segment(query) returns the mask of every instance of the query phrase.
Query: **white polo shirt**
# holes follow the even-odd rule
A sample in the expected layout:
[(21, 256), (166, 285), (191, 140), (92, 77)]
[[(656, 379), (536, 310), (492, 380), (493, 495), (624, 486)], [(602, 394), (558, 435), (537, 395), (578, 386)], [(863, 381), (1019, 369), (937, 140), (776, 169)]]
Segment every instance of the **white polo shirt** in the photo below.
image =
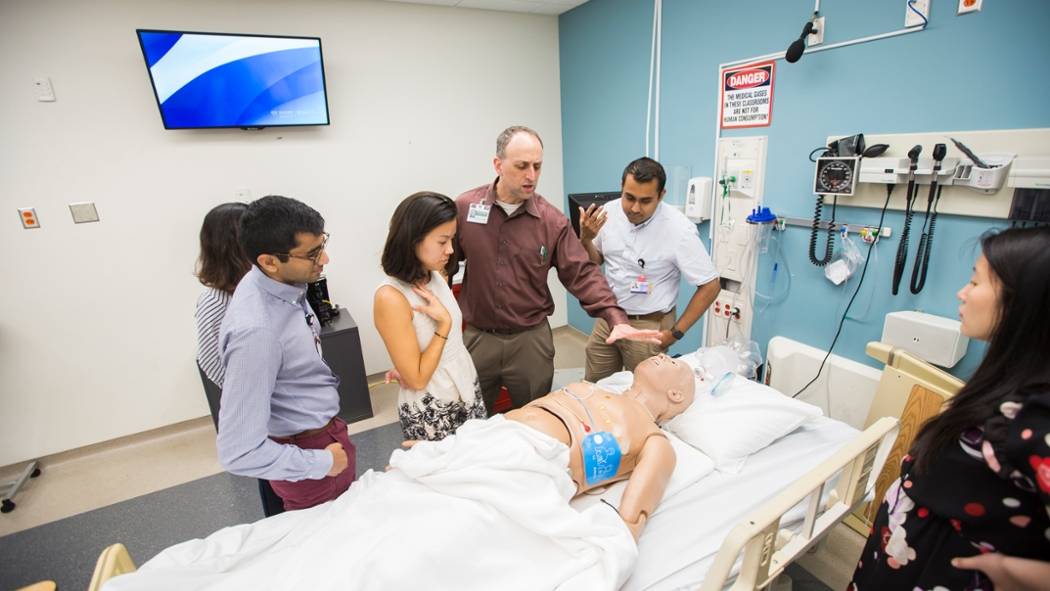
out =
[[(609, 219), (592, 242), (605, 260), (605, 276), (620, 305), (628, 315), (639, 315), (669, 311), (677, 301), (681, 276), (692, 285), (700, 286), (718, 278), (718, 273), (699, 236), (697, 228), (681, 211), (661, 201), (653, 215), (645, 222), (636, 226), (628, 220), (623, 210), (620, 198), (603, 205)], [(649, 293), (632, 293), (631, 288), (643, 274), (649, 285)]]

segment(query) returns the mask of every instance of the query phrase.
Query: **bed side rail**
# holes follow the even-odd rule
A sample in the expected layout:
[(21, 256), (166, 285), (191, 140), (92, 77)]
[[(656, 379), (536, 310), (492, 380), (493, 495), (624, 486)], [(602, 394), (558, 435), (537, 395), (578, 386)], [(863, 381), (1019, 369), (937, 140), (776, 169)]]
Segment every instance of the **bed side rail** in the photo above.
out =
[[(880, 419), (799, 480), (791, 484), (733, 528), (724, 541), (701, 587), (701, 591), (717, 591), (724, 588), (738, 557), (743, 552), (742, 566), (731, 589), (735, 591), (763, 588), (772, 582), (786, 567), (820, 539), (828, 530), (859, 506), (872, 490), (898, 432), (898, 420), (890, 416)], [(780, 529), (781, 518), (803, 500), (806, 507), (803, 525), (797, 533)], [(824, 492), (836, 475), (842, 473), (837, 482), (825, 497)]]

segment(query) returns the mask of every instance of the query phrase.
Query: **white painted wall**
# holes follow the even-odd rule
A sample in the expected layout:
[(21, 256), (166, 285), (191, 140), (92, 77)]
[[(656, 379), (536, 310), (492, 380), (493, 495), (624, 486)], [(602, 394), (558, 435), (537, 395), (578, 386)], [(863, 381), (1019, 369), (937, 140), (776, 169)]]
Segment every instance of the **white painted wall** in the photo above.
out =
[[(361, 327), (367, 371), (375, 374), (390, 363), (371, 321), (371, 293), (382, 277), (378, 262), (390, 214), (403, 196), (425, 188), (453, 195), (491, 180), (495, 135), (510, 123), (534, 126), (546, 140), (545, 169), (539, 190), (561, 208), (563, 191), (557, 17), (349, 0), (139, 1), (7, 0), (0, 4), (0, 128), (4, 132), (0, 172), (0, 249), (6, 262), (0, 304), (0, 466), (208, 414), (195, 365), (194, 302), (200, 288), (192, 274), (200, 222), (207, 211), (246, 187), (255, 198), (272, 192), (301, 199), (322, 212), (332, 235), (328, 275), (333, 300), (348, 309)], [(137, 27), (318, 36), (322, 37), (332, 126), (265, 130), (164, 131), (134, 31)], [(96, 201), (102, 223), (73, 225), (67, 203)], [(58, 102), (36, 103), (33, 78), (51, 76)], [(14, 209), (36, 206), (42, 229), (22, 230)], [(565, 324), (564, 291), (556, 287), (554, 325)]]

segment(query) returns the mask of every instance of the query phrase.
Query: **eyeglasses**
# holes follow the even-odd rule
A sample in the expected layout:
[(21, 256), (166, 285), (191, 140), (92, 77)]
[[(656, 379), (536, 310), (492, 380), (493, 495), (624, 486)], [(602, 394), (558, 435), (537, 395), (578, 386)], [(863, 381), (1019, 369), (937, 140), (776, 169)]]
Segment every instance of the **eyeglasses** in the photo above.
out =
[(285, 262), (282, 257), (288, 257), (311, 261), (315, 265), (319, 265), (321, 259), (325, 253), (327, 244), (330, 238), (330, 234), (327, 232), (322, 232), (322, 243), (306, 254), (280, 253), (272, 253), (272, 255), (282, 259), (282, 262)]

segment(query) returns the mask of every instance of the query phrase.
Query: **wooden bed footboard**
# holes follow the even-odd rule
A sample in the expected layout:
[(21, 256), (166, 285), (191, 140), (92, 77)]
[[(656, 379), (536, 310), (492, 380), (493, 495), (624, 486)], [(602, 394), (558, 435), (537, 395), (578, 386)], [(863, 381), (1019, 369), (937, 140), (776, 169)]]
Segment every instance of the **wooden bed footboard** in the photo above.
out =
[[(743, 554), (740, 570), (730, 589), (735, 591), (765, 588), (779, 576), (787, 565), (794, 561), (846, 516), (856, 509), (875, 488), (875, 483), (898, 432), (898, 419), (887, 417), (878, 420), (830, 457), (797, 481), (792, 483), (732, 529), (724, 541), (701, 587), (701, 591), (717, 591), (725, 588), (738, 557)], [(806, 503), (804, 522), (799, 530), (780, 529), (783, 515), (802, 502)], [(837, 475), (838, 479), (833, 488), (825, 492)]]

